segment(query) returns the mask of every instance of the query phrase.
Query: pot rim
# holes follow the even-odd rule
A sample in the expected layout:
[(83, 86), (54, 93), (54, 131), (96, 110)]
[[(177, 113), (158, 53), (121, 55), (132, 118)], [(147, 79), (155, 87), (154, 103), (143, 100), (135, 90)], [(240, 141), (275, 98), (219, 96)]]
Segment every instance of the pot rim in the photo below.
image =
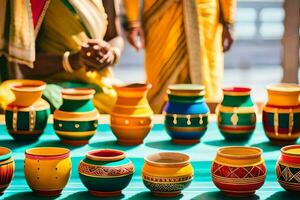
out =
[(95, 89), (91, 88), (63, 88), (61, 91), (62, 97), (65, 99), (73, 100), (77, 100), (92, 99), (93, 98), (95, 93)]
[[(119, 150), (111, 149), (98, 149), (90, 151), (89, 150), (86, 154), (86, 157), (89, 159), (96, 161), (116, 161), (124, 159), (126, 156), (125, 152)], [(98, 154), (101, 153), (111, 153), (116, 154), (111, 156), (101, 155), (92, 155), (94, 154)]]
[[(172, 167), (185, 166), (189, 164), (190, 162), (190, 156), (186, 154), (182, 153), (174, 152), (161, 152), (157, 153), (151, 154), (144, 158), (145, 162), (153, 166), (164, 167)], [(150, 157), (154, 157), (159, 156), (159, 157), (163, 156), (166, 155), (172, 158), (174, 158), (174, 155), (181, 157), (183, 160), (183, 161), (178, 159), (177, 162), (169, 162), (171, 163), (165, 162), (161, 162), (153, 160), (154, 159)], [(174, 161), (176, 161), (175, 158)]]
[[(63, 159), (69, 157), (70, 153), (70, 150), (66, 148), (56, 147), (34, 147), (36, 148), (31, 148), (26, 150), (25, 153), (26, 158), (37, 159), (41, 160), (58, 159)], [(52, 151), (56, 150), (56, 153)]]
[[(227, 158), (238, 159), (251, 159), (261, 157), (262, 153), (262, 150), (260, 148), (256, 147), (252, 147), (236, 146), (225, 146), (227, 147), (222, 147), (217, 150), (217, 155)], [(258, 152), (256, 153), (245, 155), (239, 155), (224, 153), (225, 150), (229, 150), (227, 149), (242, 149), (255, 150)]]
[(152, 84), (148, 83), (140, 83), (136, 82), (138, 83), (133, 83), (122, 85), (116, 85), (112, 86), (117, 90), (122, 91), (144, 91), (150, 89), (152, 86)]
[(41, 91), (45, 89), (46, 87), (46, 83), (44, 81), (36, 80), (25, 79), (23, 80), (18, 81), (20, 82), (11, 83), (10, 86), (9, 86), (12, 91), (25, 92), (32, 92)]
[[(283, 147), (280, 149), (280, 150), (282, 154), (287, 155), (300, 157), (300, 145), (288, 145)], [(299, 149), (299, 153), (298, 153), (289, 152), (287, 151), (291, 149)]]
[(226, 87), (222, 89), (224, 94), (225, 95), (240, 96), (244, 95), (248, 95), (250, 94), (252, 89), (250, 87), (238, 86), (234, 86), (230, 87)]
[[(296, 84), (288, 83), (278, 83), (276, 84), (270, 84), (266, 86), (267, 91), (271, 92), (282, 93), (299, 93), (300, 91), (300, 85)], [(284, 91), (283, 89), (284, 87)]]
[(0, 162), (8, 159), (11, 158), (12, 153), (10, 149), (5, 147), (2, 147), (1, 145), (0, 150)]

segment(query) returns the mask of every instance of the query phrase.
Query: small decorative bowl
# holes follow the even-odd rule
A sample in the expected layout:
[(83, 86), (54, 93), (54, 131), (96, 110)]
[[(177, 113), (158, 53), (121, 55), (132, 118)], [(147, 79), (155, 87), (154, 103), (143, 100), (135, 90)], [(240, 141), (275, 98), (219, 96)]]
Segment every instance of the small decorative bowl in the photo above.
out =
[(300, 192), (300, 145), (290, 145), (282, 148), (281, 149), (281, 155), (276, 165), (276, 170), (277, 180), (282, 187), (286, 190), (289, 191)]
[(218, 150), (215, 158), (212, 165), (211, 170), (212, 179), (214, 183), (224, 194), (229, 196), (246, 197), (253, 195), (257, 189), (259, 189), (263, 184), (265, 180), (266, 174), (266, 169), (265, 165), (264, 160), (261, 155), (263, 150), (255, 147), (247, 147), (233, 146), (231, 147), (223, 147)]
[(154, 196), (165, 197), (174, 197), (180, 195), (182, 190), (190, 185), (192, 181), (194, 173), (193, 167), (190, 163), (190, 159), (188, 155), (180, 153), (170, 152), (163, 152), (159, 153), (153, 154), (146, 157), (144, 165), (142, 169), (142, 176), (144, 184), (152, 193)]
[(12, 180), (14, 173), (15, 168), (15, 164), (14, 160), (11, 155), (11, 150), (7, 148), (3, 147), (0, 147), (0, 195), (4, 193), (4, 192), (10, 184)]
[(29, 186), (37, 195), (44, 196), (56, 196), (60, 194), (67, 183), (69, 179), (71, 171), (71, 165), (70, 152), (67, 148), (47, 147), (41, 147), (39, 148), (34, 148), (26, 150), (25, 154), (24, 169), (25, 177), (27, 182)]

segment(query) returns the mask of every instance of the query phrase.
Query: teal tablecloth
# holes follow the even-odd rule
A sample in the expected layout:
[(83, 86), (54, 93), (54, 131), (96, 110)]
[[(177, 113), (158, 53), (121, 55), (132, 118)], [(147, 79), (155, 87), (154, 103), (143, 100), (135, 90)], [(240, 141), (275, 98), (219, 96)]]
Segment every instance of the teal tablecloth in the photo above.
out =
[(3, 124), (0, 125), (0, 145), (12, 149), (16, 164), (15, 176), (10, 186), (6, 191), (4, 195), (0, 196), (0, 199), (11, 200), (58, 199), (70, 200), (99, 199), (89, 195), (85, 188), (80, 181), (78, 176), (77, 169), (79, 161), (84, 157), (85, 152), (93, 149), (102, 148), (111, 148), (126, 151), (127, 155), (134, 163), (136, 170), (130, 185), (124, 190), (122, 196), (114, 199), (140, 199), (144, 200), (151, 199), (155, 199), (144, 186), (141, 179), (141, 170), (143, 163), (143, 157), (149, 154), (162, 151), (174, 151), (183, 152), (190, 155), (195, 172), (195, 177), (190, 187), (183, 191), (183, 195), (175, 199), (200, 199), (204, 200), (231, 199), (222, 195), (214, 185), (211, 179), (210, 172), (211, 163), (218, 147), (237, 145), (254, 146), (262, 148), (264, 152), (263, 155), (266, 161), (267, 169), (267, 178), (265, 183), (261, 189), (257, 191), (256, 196), (244, 199), (264, 199), (273, 200), (282, 199), (287, 200), (296, 199), (300, 200), (300, 195), (297, 196), (284, 191), (277, 182), (274, 167), (279, 154), (280, 147), (272, 146), (268, 141), (263, 131), (261, 123), (258, 123), (256, 130), (252, 138), (247, 143), (234, 143), (225, 141), (219, 132), (216, 123), (213, 122), (209, 124), (209, 128), (199, 144), (190, 146), (181, 146), (172, 144), (162, 124), (156, 124), (142, 145), (131, 147), (126, 147), (116, 144), (116, 139), (110, 129), (108, 124), (104, 124), (100, 125), (97, 133), (91, 140), (89, 145), (77, 148), (70, 147), (72, 159), (72, 174), (68, 183), (61, 196), (54, 198), (43, 198), (33, 195), (25, 180), (23, 170), (24, 151), (28, 148), (40, 146), (50, 146), (65, 147), (59, 140), (53, 131), (52, 124), (49, 124), (45, 132), (36, 143), (28, 144), (16, 143), (8, 134)]

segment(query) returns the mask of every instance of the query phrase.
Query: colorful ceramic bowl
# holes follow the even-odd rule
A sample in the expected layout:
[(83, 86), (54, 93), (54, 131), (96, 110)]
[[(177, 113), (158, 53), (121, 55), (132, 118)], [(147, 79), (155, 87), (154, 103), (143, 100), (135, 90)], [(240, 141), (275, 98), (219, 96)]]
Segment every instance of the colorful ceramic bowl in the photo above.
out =
[(15, 83), (11, 83), (10, 88), (13, 92), (15, 96), (15, 101), (12, 103), (16, 106), (19, 106), (26, 107), (30, 106), (40, 99), (42, 95), (43, 90), (46, 88), (46, 83), (42, 81), (36, 80), (23, 80)]
[(250, 96), (251, 88), (243, 87), (232, 87), (228, 88), (223, 88), (223, 98), (222, 102), (218, 106), (216, 112), (218, 116), (218, 126), (220, 131), (224, 137), (228, 140), (248, 140), (252, 135), (254, 131), (256, 123), (256, 115), (254, 105)]
[(276, 165), (276, 170), (277, 180), (282, 187), (288, 191), (300, 192), (300, 145), (289, 145), (291, 146), (286, 146), (281, 149), (281, 155)]
[(178, 144), (191, 144), (198, 143), (206, 131), (207, 130), (209, 109), (204, 99), (205, 91), (204, 92), (205, 87), (201, 85), (189, 84), (177, 84), (173, 85), (170, 85), (168, 89), (168, 101), (164, 109), (165, 117), (164, 124), (166, 130), (172, 139), (172, 142)]
[(5, 111), (5, 116), (6, 126), (9, 133), (14, 139), (20, 141), (37, 140), (43, 132), (46, 127), (50, 113), (50, 106), (44, 99), (40, 99), (29, 107), (20, 107), (13, 104), (8, 105)]
[(7, 189), (11, 182), (14, 174), (15, 167), (15, 163), (13, 157), (12, 159), (12, 154), (10, 149), (4, 147), (0, 147), (0, 195), (3, 194), (6, 189)]
[(72, 165), (70, 157), (70, 152), (67, 148), (47, 147), (42, 147), (38, 148), (34, 148), (26, 150), (25, 154), (24, 169), (25, 177), (27, 182), (29, 186), (37, 195), (44, 196), (56, 196), (60, 194), (67, 183), (69, 179), (71, 171)]
[(53, 125), (56, 133), (63, 143), (70, 145), (76, 146), (88, 144), (89, 141), (94, 135), (98, 126), (98, 122), (99, 114), (97, 110), (94, 106), (92, 99), (93, 99), (95, 93), (95, 89), (85, 88), (76, 88), (72, 89), (63, 89), (62, 92), (63, 103), (59, 109), (55, 110), (53, 117), (54, 121)]
[(163, 197), (172, 197), (180, 195), (181, 191), (190, 185), (192, 181), (194, 173), (193, 167), (190, 163), (190, 159), (188, 155), (180, 153), (170, 152), (163, 152), (159, 153), (153, 154), (146, 157), (144, 165), (142, 169), (142, 176), (144, 184), (152, 193), (153, 195)]
[(247, 197), (253, 195), (257, 189), (259, 189), (263, 184), (265, 180), (266, 174), (266, 169), (265, 165), (264, 160), (261, 155), (263, 150), (255, 147), (244, 147), (234, 146), (232, 147), (223, 147), (218, 150), (215, 158), (212, 165), (211, 170), (212, 179), (214, 183), (225, 195), (232, 196)]
[(89, 151), (84, 159), (80, 163), (78, 167), (79, 176), (82, 182), (92, 195), (99, 196), (117, 196), (121, 195), (122, 190), (127, 187), (131, 180), (134, 172), (134, 166), (130, 160), (126, 156), (124, 152), (118, 150), (108, 149), (99, 149), (97, 150)]

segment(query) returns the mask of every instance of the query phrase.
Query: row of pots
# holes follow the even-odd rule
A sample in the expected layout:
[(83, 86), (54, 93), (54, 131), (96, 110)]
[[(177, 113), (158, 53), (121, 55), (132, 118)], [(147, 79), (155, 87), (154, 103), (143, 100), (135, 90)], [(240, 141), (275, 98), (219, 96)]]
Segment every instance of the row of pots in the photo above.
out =
[[(225, 194), (229, 196), (251, 196), (263, 185), (266, 177), (266, 168), (261, 149), (254, 147), (246, 147), (234, 146), (232, 147), (223, 147), (219, 149), (211, 167), (211, 174), (214, 184)], [(84, 185), (92, 195), (99, 196), (116, 196), (120, 195), (123, 189), (127, 187), (130, 182), (135, 171), (135, 167), (122, 151), (109, 149), (101, 149), (88, 152), (85, 157), (79, 164), (78, 169), (79, 177)], [(24, 170), (26, 180), (30, 188), (37, 194), (43, 196), (55, 196), (60, 194), (67, 183), (69, 179), (72, 167), (69, 150), (64, 148), (47, 147), (27, 149), (25, 153)], [(144, 184), (155, 196), (168, 197), (179, 195), (183, 189), (189, 186), (193, 179), (194, 171), (188, 155), (182, 153), (168, 152), (163, 152), (146, 156), (142, 171), (142, 177)], [(300, 192), (300, 145), (285, 146), (281, 150), (281, 155), (276, 165), (276, 173), (279, 184), (286, 190)], [(10, 183), (13, 177), (15, 165), (10, 150), (4, 147), (0, 147), (0, 193), (3, 193)]]
[[(168, 94), (168, 101), (165, 107), (165, 127), (173, 142), (181, 144), (197, 143), (207, 130), (209, 109), (204, 99), (205, 92), (204, 86), (189, 84), (169, 85)], [(110, 127), (121, 145), (134, 145), (141, 144), (153, 126), (152, 120), (153, 114), (147, 100), (147, 92), (151, 85), (145, 84), (132, 84), (125, 86), (115, 86), (118, 96), (114, 109), (110, 112), (111, 120)], [(45, 87), (45, 83), (41, 81), (25, 80), (19, 81), (10, 87), (17, 99), (6, 108), (6, 123), (9, 133), (17, 140), (37, 139), (45, 128), (50, 113), (49, 104), (41, 98), (42, 92)], [(87, 144), (89, 140), (96, 132), (98, 125), (98, 113), (93, 104), (92, 99), (95, 91), (91, 89), (76, 88), (78, 89), (62, 89), (63, 104), (54, 113), (54, 128), (63, 143), (74, 145), (82, 145)], [(299, 100), (300, 86), (291, 84), (278, 84), (267, 86), (268, 100), (263, 109), (263, 122), (265, 133), (272, 142), (286, 144), (295, 143), (300, 136), (300, 104)], [(249, 140), (255, 128), (256, 120), (255, 108), (250, 95), (251, 89), (243, 87), (223, 88), (224, 98), (217, 108), (218, 126), (223, 136), (228, 140)]]

